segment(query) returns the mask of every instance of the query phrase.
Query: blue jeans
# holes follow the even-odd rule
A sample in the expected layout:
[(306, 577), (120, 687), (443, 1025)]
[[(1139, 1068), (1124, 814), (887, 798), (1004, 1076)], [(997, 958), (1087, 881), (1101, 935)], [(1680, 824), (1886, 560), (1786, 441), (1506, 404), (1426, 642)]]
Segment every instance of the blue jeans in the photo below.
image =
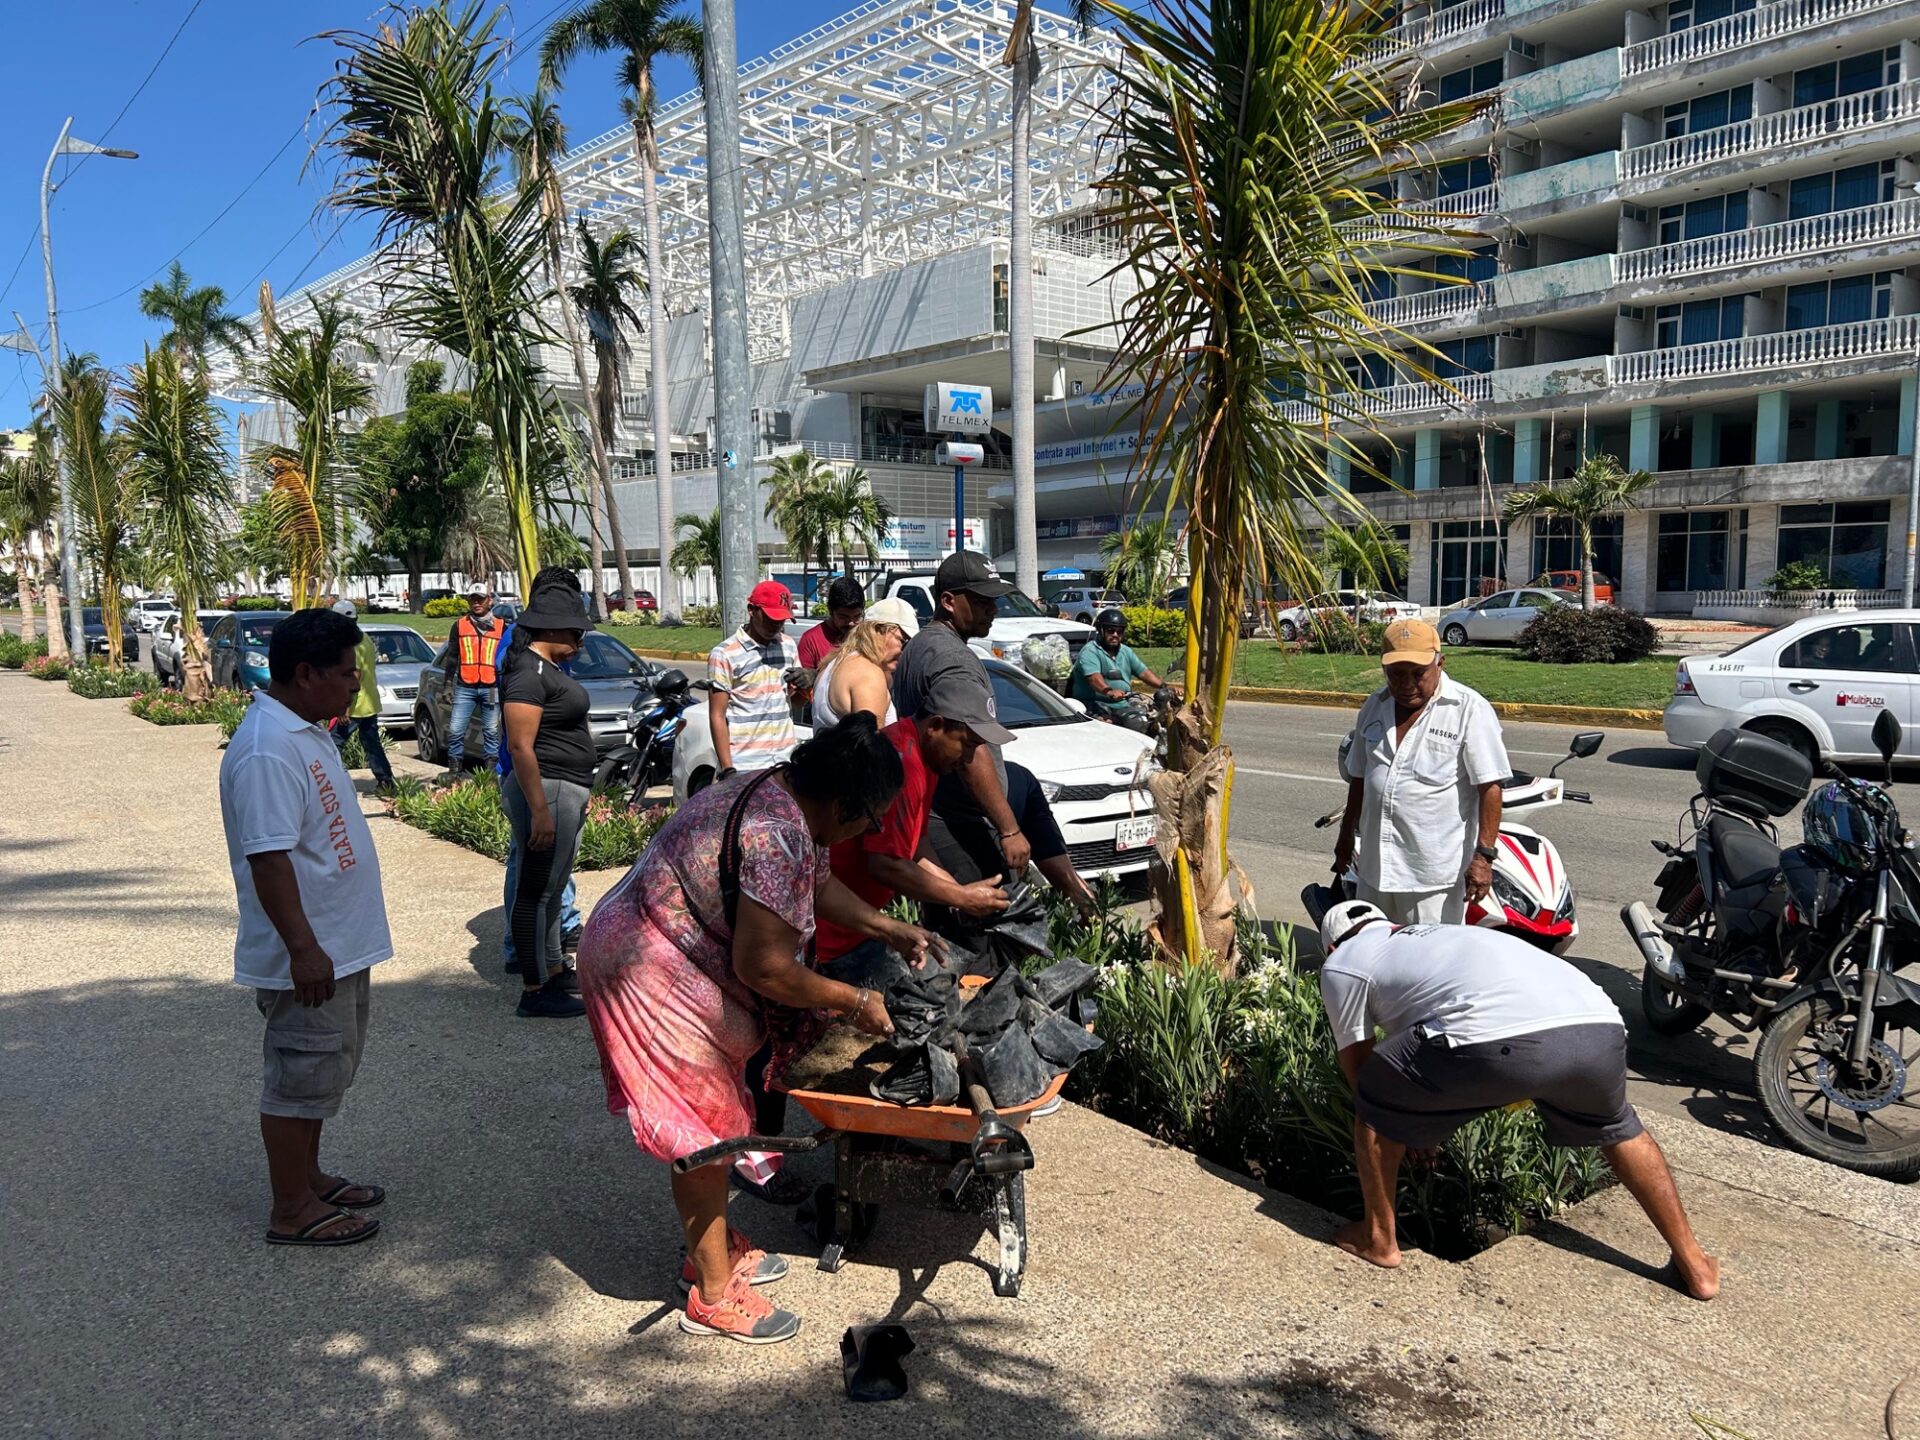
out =
[(332, 728), (333, 739), (343, 755), (349, 735), (358, 733), (368, 766), (378, 784), (391, 784), (395, 778), (384, 751), (379, 732), (379, 716), (356, 718), (342, 717)]
[[(511, 914), (517, 886), (521, 857), (521, 847), (517, 836), (510, 841), (507, 858), (503, 898), (503, 963), (510, 967), (517, 964), (517, 955), (511, 928)], [(570, 873), (562, 897), (563, 916), (562, 923), (563, 933), (569, 933), (581, 927), (584, 923), (576, 904), (576, 892), (574, 880)]]
[(457, 769), (463, 765), (467, 734), (476, 706), (482, 710), (484, 761), (490, 769), (496, 762), (500, 751), (501, 726), (500, 707), (497, 688), (493, 686), (472, 686), (455, 682), (446, 745), (450, 768)]

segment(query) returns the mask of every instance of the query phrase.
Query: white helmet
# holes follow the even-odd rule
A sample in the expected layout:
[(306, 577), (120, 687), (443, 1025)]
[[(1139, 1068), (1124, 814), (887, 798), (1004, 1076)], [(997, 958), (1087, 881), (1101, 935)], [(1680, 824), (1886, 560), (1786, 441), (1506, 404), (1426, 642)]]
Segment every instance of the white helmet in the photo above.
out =
[(1324, 914), (1319, 928), (1323, 953), (1330, 953), (1341, 940), (1348, 938), (1350, 932), (1363, 925), (1375, 922), (1385, 922), (1389, 919), (1378, 907), (1367, 901), (1353, 900), (1335, 905)]

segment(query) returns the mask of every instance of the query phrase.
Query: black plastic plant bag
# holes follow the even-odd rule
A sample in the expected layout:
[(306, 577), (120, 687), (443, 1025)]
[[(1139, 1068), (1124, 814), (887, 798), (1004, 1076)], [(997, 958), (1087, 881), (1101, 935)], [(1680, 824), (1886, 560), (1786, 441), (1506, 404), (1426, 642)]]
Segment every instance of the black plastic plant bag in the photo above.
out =
[(1008, 1108), (1024, 1104), (1035, 1099), (1046, 1090), (1055, 1075), (1041, 1059), (1026, 1031), (1019, 1024), (1012, 1024), (995, 1037), (969, 1049), (972, 1062), (996, 1107)]
[(1050, 967), (1028, 978), (1039, 1001), (1051, 1009), (1061, 1009), (1070, 999), (1089, 992), (1097, 979), (1099, 972), (1097, 968), (1078, 959), (1066, 958), (1057, 961)]

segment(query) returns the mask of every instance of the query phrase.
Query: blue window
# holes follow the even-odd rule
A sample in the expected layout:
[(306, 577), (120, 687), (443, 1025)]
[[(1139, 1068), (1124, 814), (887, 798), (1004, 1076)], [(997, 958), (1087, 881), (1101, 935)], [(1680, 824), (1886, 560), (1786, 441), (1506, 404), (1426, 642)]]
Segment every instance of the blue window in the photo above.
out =
[(1443, 102), (1454, 101), (1498, 87), (1503, 80), (1503, 59), (1497, 58), (1477, 65), (1456, 70), (1439, 76), (1436, 83), (1439, 99)]
[(1494, 336), (1484, 335), (1445, 342), (1435, 347), (1440, 353), (1439, 358), (1430, 358), (1430, 368), (1435, 375), (1443, 379), (1452, 379), (1465, 375), (1490, 373), (1494, 368)]
[(1898, 50), (1889, 48), (1874, 50), (1842, 60), (1802, 69), (1794, 73), (1794, 106), (1808, 105), (1883, 87), (1898, 82), (1900, 75)]
[(1435, 196), (1446, 196), (1482, 187), (1493, 183), (1492, 162), (1486, 157), (1476, 157), (1440, 165), (1435, 172)]
[(1803, 177), (1791, 182), (1789, 188), (1789, 219), (1796, 219), (1892, 201), (1894, 194), (1894, 162), (1890, 159), (1845, 168), (1826, 174)]
[(1666, 244), (1745, 229), (1748, 221), (1748, 196), (1745, 190), (1733, 194), (1662, 207), (1659, 213), (1659, 243)]
[(1739, 337), (1743, 333), (1744, 296), (1730, 296), (1658, 307), (1656, 311), (1656, 348), (1665, 349)]
[(1666, 138), (1674, 138), (1744, 121), (1752, 115), (1752, 89), (1751, 84), (1667, 105), (1664, 112), (1664, 134)]
[(1891, 314), (1891, 271), (1877, 274), (1827, 280), (1787, 287), (1783, 329), (1792, 330), (1851, 323), (1885, 317)]
[(1732, 14), (1747, 12), (1754, 8), (1755, 0), (1672, 0), (1667, 9), (1668, 29), (1670, 33), (1694, 26), (1707, 24)]
[(1432, 267), (1436, 274), (1451, 276), (1476, 283), (1494, 279), (1498, 271), (1497, 245), (1490, 244), (1460, 256), (1439, 256), (1434, 259)]

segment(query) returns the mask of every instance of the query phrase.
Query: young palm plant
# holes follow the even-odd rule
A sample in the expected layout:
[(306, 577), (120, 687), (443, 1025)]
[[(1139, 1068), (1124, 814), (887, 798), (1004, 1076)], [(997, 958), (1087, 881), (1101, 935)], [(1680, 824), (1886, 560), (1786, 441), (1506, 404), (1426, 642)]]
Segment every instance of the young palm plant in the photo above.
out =
[(671, 550), (670, 563), (678, 573), (691, 576), (704, 567), (711, 569), (717, 582), (720, 574), (720, 512), (716, 510), (706, 517), (689, 511), (674, 518), (673, 533), (677, 538)]
[(167, 279), (147, 287), (139, 296), (140, 312), (148, 318), (164, 321), (170, 327), (159, 343), (174, 350), (198, 372), (204, 375), (210, 352), (217, 347), (242, 358), (255, 340), (248, 324), (227, 310), (225, 291), (219, 286), (192, 287), (178, 259), (171, 263)]
[(1165, 518), (1136, 517), (1126, 528), (1104, 537), (1099, 548), (1108, 573), (1108, 583), (1137, 604), (1159, 605), (1166, 594), (1178, 560), (1179, 538), (1177, 527)]
[[(585, 486), (589, 521), (588, 563), (591, 575), (590, 592), (594, 618), (603, 619), (607, 613), (604, 580), (602, 498), (618, 529), (609, 452), (611, 429), (600, 426), (591, 411), (593, 391), (589, 384), (585, 346), (573, 305), (566, 297), (561, 247), (565, 233), (565, 205), (557, 164), (567, 149), (566, 129), (548, 92), (537, 88), (532, 95), (509, 103), (505, 142), (515, 161), (520, 185), (539, 189), (547, 228), (547, 274), (549, 290), (561, 297), (559, 307), (581, 399), (579, 410), (585, 421), (594, 473)], [(631, 604), (631, 580), (624, 544), (619, 545), (617, 556), (622, 583)]]
[(803, 595), (812, 596), (810, 576), (815, 557), (824, 573), (830, 563), (818, 502), (821, 486), (832, 477), (832, 469), (826, 462), (803, 450), (775, 457), (769, 469), (765, 515), (781, 527), (790, 553), (801, 558), (803, 571)]
[(1656, 483), (1656, 476), (1643, 470), (1628, 472), (1614, 455), (1602, 453), (1587, 455), (1572, 477), (1558, 484), (1523, 487), (1509, 495), (1502, 510), (1506, 521), (1543, 516), (1562, 516), (1572, 521), (1578, 541), (1581, 572), (1582, 606), (1590, 611), (1595, 605), (1592, 532), (1595, 522), (1606, 514), (1635, 507), (1639, 494)]
[(1442, 223), (1393, 195), (1393, 174), (1418, 164), (1424, 147), (1477, 113), (1473, 101), (1423, 107), (1407, 79), (1412, 59), (1383, 45), (1390, 21), (1375, 0), (1349, 7), (1318, 0), (1157, 0), (1137, 11), (1118, 0), (1094, 0), (1119, 35), (1124, 58), (1114, 67), (1113, 169), (1103, 181), (1103, 221), (1121, 235), (1137, 292), (1125, 303), (1119, 352), (1139, 359), (1140, 473), (1161, 478), (1163, 509), (1185, 509), (1191, 578), (1185, 677), (1190, 706), (1174, 733), (1172, 774), (1155, 778), (1167, 814), (1162, 843), (1171, 878), (1161, 897), (1161, 939), (1177, 952), (1229, 964), (1234, 938), (1225, 881), (1232, 758), (1218, 751), (1246, 587), (1275, 567), (1294, 580), (1317, 573), (1303, 519), (1326, 505), (1330, 451), (1351, 458), (1359, 449), (1348, 425), (1365, 425), (1355, 359), (1425, 376), (1413, 341), (1367, 316), (1363, 284), (1396, 272), (1387, 243), (1458, 253), (1459, 246), (1424, 227)]
[(355, 349), (371, 351), (368, 343), (354, 332), (345, 309), (335, 299), (315, 298), (311, 325), (292, 328), (277, 325), (271, 333), (260, 378), (261, 388), (292, 414), (293, 447), (275, 447), (267, 452), (274, 512), (295, 562), (295, 608), (311, 603), (322, 574), (336, 576), (346, 549), (347, 492), (352, 476), (342, 445), (345, 426), (373, 405), (374, 389), (348, 357)]
[(141, 511), (143, 546), (172, 589), (182, 620), (185, 648), (181, 679), (188, 700), (203, 701), (212, 694), (205, 642), (195, 616), (216, 586), (225, 560), (224, 538), (233, 497), (219, 413), (212, 403), (204, 374), (185, 366), (175, 349), (148, 350), (143, 363), (133, 367), (118, 397), (124, 412), (117, 434), (130, 486)]
[[(622, 327), (623, 321), (638, 328), (641, 324), (629, 298), (646, 288), (646, 281), (632, 262), (642, 258), (639, 243), (625, 227), (614, 230), (603, 241), (596, 239), (583, 219), (577, 222), (578, 266), (581, 279), (567, 291), (567, 301), (585, 319), (595, 357), (596, 375), (590, 423), (602, 437), (603, 449), (610, 449), (614, 438), (622, 391), (622, 366), (629, 349)], [(621, 584), (629, 605), (633, 604), (634, 582), (609, 468), (605, 496)]]
[(545, 202), (538, 188), (503, 197), (495, 193), (496, 159), (503, 141), (505, 105), (495, 92), (511, 49), (497, 31), (505, 9), (485, 12), (480, 4), (440, 1), (396, 14), (378, 32), (327, 32), (342, 54), (318, 101), (330, 116), (324, 141), (337, 166), (328, 204), (341, 212), (377, 216), (379, 241), (397, 277), (386, 321), (404, 341), (451, 352), (466, 361), (469, 387), (492, 438), (496, 475), (506, 501), (521, 593), (527, 594), (540, 563), (536, 487), (556, 440), (536, 346), (555, 340), (541, 316), (548, 245)]
[(844, 559), (844, 573), (851, 575), (853, 550), (856, 545), (870, 558), (878, 555), (887, 529), (895, 515), (892, 505), (874, 492), (869, 476), (862, 468), (854, 467), (844, 470), (834, 470), (817, 485), (813, 499), (824, 555), (837, 547)]
[(668, 537), (677, 533), (671, 470), (671, 419), (668, 374), (665, 262), (657, 187), (659, 160), (654, 123), (656, 62), (669, 56), (684, 60), (699, 74), (705, 34), (695, 14), (670, 0), (587, 0), (552, 23), (541, 46), (541, 84), (554, 88), (575, 59), (589, 53), (613, 53), (620, 57), (618, 76), (635, 139), (635, 154), (641, 173), (645, 257), (648, 265), (650, 418), (653, 429), (657, 511), (662, 557), (658, 606), (662, 621), (677, 622), (680, 610), (679, 584), (667, 553)]
[(61, 389), (51, 409), (59, 435), (77, 522), (76, 542), (97, 576), (109, 664), (117, 669), (122, 663), (123, 591), (132, 557), (134, 513), (119, 460), (110, 441), (107, 422), (111, 385), (109, 374), (93, 354), (70, 354), (64, 359)]
[[(21, 604), (21, 639), (30, 645), (39, 637), (33, 588), (41, 572), (40, 556), (58, 504), (50, 470), (36, 445), (32, 452), (0, 455), (0, 534), (13, 560)], [(58, 627), (49, 615), (50, 643)]]

